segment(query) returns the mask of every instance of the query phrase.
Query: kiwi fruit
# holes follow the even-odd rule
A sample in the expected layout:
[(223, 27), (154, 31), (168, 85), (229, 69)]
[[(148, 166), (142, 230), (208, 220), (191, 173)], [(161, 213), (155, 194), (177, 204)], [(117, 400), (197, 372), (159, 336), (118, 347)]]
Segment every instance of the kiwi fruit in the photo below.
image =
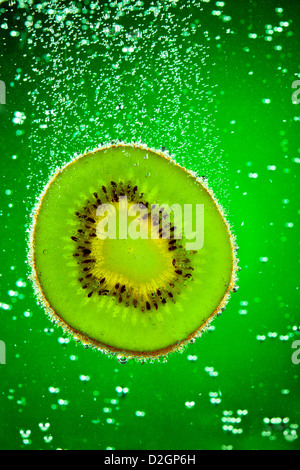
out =
[[(203, 179), (181, 167), (165, 152), (158, 151), (141, 144), (116, 143), (108, 145), (73, 159), (54, 175), (44, 189), (33, 211), (29, 245), (29, 259), (32, 270), (31, 276), (37, 297), (52, 320), (60, 325), (78, 341), (119, 358), (155, 359), (181, 349), (203, 331), (214, 317), (224, 309), (230, 294), (235, 289), (237, 264), (235, 239), (225, 218), (222, 209)], [(164, 205), (171, 207), (174, 203), (182, 207), (200, 205), (204, 208), (203, 245), (196, 248), (179, 228), (173, 212), (164, 214)], [(120, 222), (121, 204), (126, 204), (126, 208), (140, 208), (140, 212), (127, 213), (126, 227), (134, 223), (136, 237), (120, 234)], [(104, 223), (108, 212), (98, 210), (108, 206), (115, 212), (115, 221), (109, 236), (99, 236), (99, 223)], [(153, 207), (161, 207), (154, 216)]]

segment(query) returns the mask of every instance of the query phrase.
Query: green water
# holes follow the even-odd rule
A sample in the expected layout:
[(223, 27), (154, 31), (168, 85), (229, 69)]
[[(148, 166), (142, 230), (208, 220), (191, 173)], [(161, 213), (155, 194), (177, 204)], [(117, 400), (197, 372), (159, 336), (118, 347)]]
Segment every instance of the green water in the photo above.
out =
[[(300, 151), (299, 133), (300, 103), (292, 104), (292, 82), (300, 79), (299, 52), (300, 2), (206, 1), (125, 1), (121, 2), (5, 2), (0, 5), (1, 64), (0, 79), (6, 84), (6, 104), (0, 105), (1, 133), (1, 243), (0, 340), (5, 343), (6, 364), (0, 364), (0, 449), (144, 449), (148, 450), (235, 449), (299, 449), (299, 365), (292, 362), (293, 342), (300, 339), (299, 300), (299, 204), (298, 194)], [(52, 171), (75, 154), (116, 139), (141, 141), (154, 148), (166, 147), (179, 163), (207, 178), (224, 209), (237, 237), (240, 258), (239, 289), (232, 297), (225, 311), (199, 339), (182, 353), (170, 356), (167, 362), (144, 364), (129, 362), (124, 364), (74, 342), (51, 323), (35, 300), (26, 262), (26, 240), (32, 207)]]

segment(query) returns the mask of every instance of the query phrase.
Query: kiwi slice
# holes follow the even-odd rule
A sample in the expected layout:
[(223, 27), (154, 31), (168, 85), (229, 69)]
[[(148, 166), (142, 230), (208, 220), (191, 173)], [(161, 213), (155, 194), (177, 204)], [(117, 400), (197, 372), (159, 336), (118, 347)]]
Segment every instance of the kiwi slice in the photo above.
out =
[[(44, 190), (33, 212), (29, 255), (35, 292), (48, 314), (78, 341), (120, 358), (134, 357), (139, 359), (156, 358), (180, 349), (204, 330), (214, 316), (221, 312), (228, 300), (231, 291), (235, 288), (237, 265), (235, 241), (218, 203), (204, 181), (180, 166), (165, 153), (148, 148), (143, 145), (118, 143), (108, 145), (74, 159), (56, 173)], [(188, 208), (195, 216), (187, 230), (184, 215)], [(167, 211), (168, 207), (182, 208), (175, 217), (175, 210)], [(199, 225), (196, 214), (201, 215)]]

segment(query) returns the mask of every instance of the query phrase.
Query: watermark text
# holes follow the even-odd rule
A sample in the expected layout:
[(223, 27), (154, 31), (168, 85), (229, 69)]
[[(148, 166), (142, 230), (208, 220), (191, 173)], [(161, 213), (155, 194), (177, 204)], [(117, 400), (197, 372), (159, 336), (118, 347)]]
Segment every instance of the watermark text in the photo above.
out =
[(296, 80), (292, 82), (292, 88), (295, 89), (297, 90), (293, 92), (291, 98), (293, 104), (299, 104), (300, 102), (300, 80)]
[(295, 340), (292, 344), (292, 348), (297, 350), (294, 352), (293, 353), (291, 358), (293, 363), (293, 364), (298, 365), (300, 362), (300, 340)]
[(0, 340), (0, 364), (6, 364), (6, 346), (4, 341)]
[(6, 104), (6, 87), (4, 81), (0, 80), (0, 105), (2, 104)]
[(129, 238), (133, 240), (140, 239), (185, 239), (185, 248), (188, 250), (198, 250), (202, 248), (204, 244), (204, 204), (184, 204), (183, 206), (179, 204), (174, 204), (170, 206), (167, 204), (153, 204), (150, 208), (141, 203), (133, 204), (128, 204), (127, 196), (120, 196), (117, 208), (115, 204), (102, 204), (98, 206), (96, 213), (97, 217), (101, 218), (97, 224), (96, 233), (99, 239), (103, 240), (110, 239), (125, 239)]

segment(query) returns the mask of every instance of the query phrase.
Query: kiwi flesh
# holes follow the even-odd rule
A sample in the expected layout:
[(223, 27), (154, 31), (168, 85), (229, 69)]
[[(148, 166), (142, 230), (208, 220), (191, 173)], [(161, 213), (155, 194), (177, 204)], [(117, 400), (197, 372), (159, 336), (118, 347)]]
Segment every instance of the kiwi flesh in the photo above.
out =
[[(123, 358), (133, 357), (139, 359), (158, 358), (176, 350), (180, 350), (207, 327), (214, 316), (223, 310), (231, 292), (235, 289), (237, 264), (235, 239), (225, 218), (222, 209), (205, 182), (179, 165), (164, 152), (150, 149), (144, 145), (119, 143), (108, 145), (74, 159), (56, 173), (44, 189), (34, 210), (30, 234), (29, 259), (32, 270), (31, 276), (37, 296), (49, 316), (76, 339), (103, 352)], [(175, 219), (165, 217), (162, 209), (154, 223), (157, 235), (155, 239), (150, 237), (150, 218), (153, 205), (174, 204), (204, 205), (204, 243), (201, 249), (188, 249), (184, 233), (177, 237)], [(109, 203), (119, 214), (121, 201), (126, 201), (126, 205), (145, 208), (139, 220), (149, 234), (147, 238), (120, 237), (117, 229), (115, 238), (100, 239), (96, 230), (100, 219), (98, 208)], [(134, 219), (128, 217), (128, 223)]]

